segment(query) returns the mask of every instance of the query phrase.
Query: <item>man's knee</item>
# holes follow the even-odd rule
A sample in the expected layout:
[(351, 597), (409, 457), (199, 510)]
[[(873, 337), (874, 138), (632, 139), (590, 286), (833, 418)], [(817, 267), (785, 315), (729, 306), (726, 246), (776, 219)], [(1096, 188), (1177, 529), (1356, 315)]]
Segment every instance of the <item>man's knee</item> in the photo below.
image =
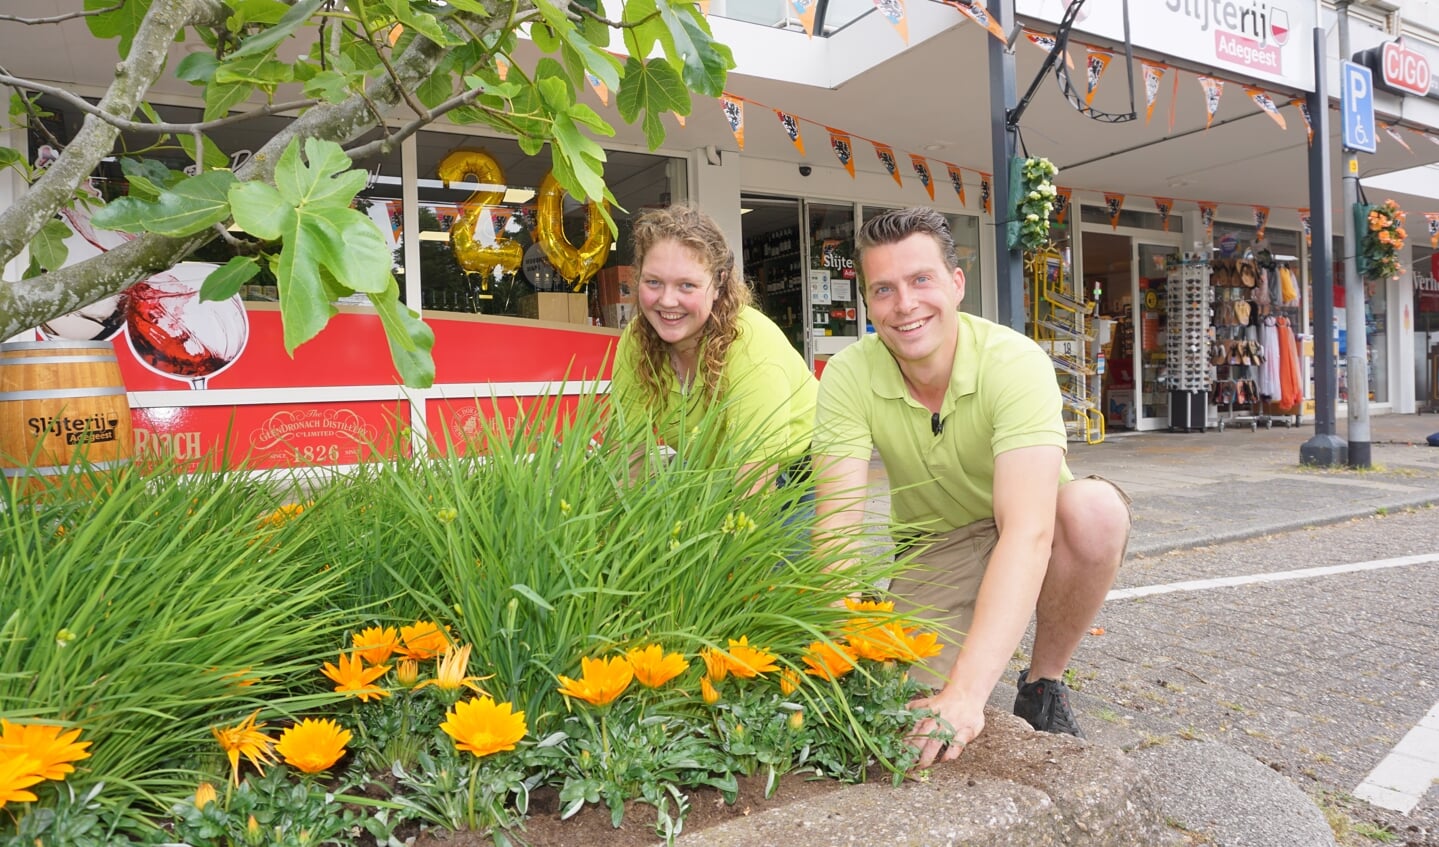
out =
[(1126, 546), (1130, 529), (1131, 519), (1128, 502), (1119, 490), (1107, 481), (1095, 479), (1081, 479), (1068, 483), (1061, 488), (1057, 503), (1055, 537), (1056, 546), (1066, 548), (1075, 553), (1085, 553), (1109, 560), (1118, 557)]

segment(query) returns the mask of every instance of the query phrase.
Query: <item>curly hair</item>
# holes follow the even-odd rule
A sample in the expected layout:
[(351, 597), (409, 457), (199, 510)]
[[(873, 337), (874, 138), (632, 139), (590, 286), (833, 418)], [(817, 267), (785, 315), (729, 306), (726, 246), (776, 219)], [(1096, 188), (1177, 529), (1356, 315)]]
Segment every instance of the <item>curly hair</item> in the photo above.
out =
[[(703, 375), (702, 396), (706, 401), (717, 399), (724, 390), (723, 375), (727, 352), (739, 333), (738, 316), (752, 301), (751, 292), (735, 262), (734, 255), (717, 223), (707, 214), (686, 204), (647, 210), (634, 219), (632, 237), (634, 266), (642, 273), (646, 254), (659, 242), (671, 240), (691, 250), (717, 287), (717, 295), (710, 315), (703, 327), (700, 340), (701, 357), (696, 371)], [(631, 321), (626, 330), (638, 344), (639, 355), (638, 376), (648, 407), (660, 411), (666, 401), (664, 373), (670, 368), (669, 345), (663, 341), (648, 320), (642, 317)]]

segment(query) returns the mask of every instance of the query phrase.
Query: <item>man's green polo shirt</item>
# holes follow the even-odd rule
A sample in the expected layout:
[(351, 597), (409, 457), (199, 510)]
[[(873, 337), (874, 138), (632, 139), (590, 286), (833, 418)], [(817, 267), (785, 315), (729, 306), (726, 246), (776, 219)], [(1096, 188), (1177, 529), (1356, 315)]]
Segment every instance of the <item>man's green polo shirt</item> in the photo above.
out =
[[(1060, 394), (1052, 361), (1032, 340), (1004, 326), (961, 312), (953, 371), (940, 411), (941, 433), (934, 434), (931, 412), (910, 396), (896, 361), (877, 335), (868, 335), (833, 357), (826, 366), (820, 387), (813, 455), (868, 459), (877, 446), (889, 477), (893, 520), (942, 533), (993, 516), (994, 458), (1001, 453), (1018, 448), (1046, 445), (1068, 448)], [(1061, 483), (1073, 479), (1067, 465), (1061, 468)]]

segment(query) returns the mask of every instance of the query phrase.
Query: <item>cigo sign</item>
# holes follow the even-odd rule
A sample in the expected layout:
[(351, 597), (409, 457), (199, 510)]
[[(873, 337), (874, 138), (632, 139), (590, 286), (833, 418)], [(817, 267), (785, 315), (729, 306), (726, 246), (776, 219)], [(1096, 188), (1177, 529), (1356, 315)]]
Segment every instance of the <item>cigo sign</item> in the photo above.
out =
[(1430, 58), (1423, 52), (1408, 47), (1401, 41), (1393, 41), (1362, 52), (1357, 58), (1374, 72), (1376, 85), (1392, 92), (1420, 96), (1429, 96), (1432, 77)]

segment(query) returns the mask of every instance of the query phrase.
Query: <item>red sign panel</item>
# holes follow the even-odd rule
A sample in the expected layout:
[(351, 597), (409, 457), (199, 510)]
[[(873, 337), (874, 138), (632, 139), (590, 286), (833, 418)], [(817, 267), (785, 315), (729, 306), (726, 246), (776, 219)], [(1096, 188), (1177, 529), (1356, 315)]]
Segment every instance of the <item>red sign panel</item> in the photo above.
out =
[(1409, 49), (1399, 42), (1387, 42), (1382, 47), (1382, 79), (1390, 87), (1420, 96), (1427, 96), (1430, 86), (1431, 70), (1427, 59), (1423, 54)]

